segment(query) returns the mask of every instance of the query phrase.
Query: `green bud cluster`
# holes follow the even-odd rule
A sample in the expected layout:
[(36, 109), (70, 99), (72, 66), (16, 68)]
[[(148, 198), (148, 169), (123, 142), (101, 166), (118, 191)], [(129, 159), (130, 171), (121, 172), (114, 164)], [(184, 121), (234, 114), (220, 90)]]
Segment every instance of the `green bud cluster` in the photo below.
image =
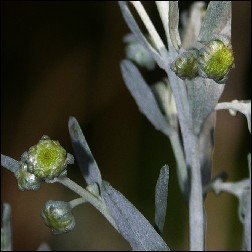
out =
[(175, 72), (181, 79), (190, 79), (194, 78), (198, 76), (205, 78), (213, 79), (216, 83), (222, 84), (226, 82), (228, 73), (234, 64), (234, 58), (232, 49), (228, 39), (226, 38), (221, 38), (212, 40), (207, 43), (199, 50), (193, 49), (182, 53), (171, 65), (171, 70)]
[(28, 171), (33, 174), (37, 177), (41, 179), (52, 179), (59, 176), (66, 168), (66, 156), (67, 154), (65, 149), (60, 145), (58, 141), (52, 140), (45, 135), (39, 142), (38, 144), (31, 147), (28, 152), (27, 162), (28, 166)]
[(58, 141), (51, 140), (49, 137), (44, 135), (38, 143), (30, 148), (30, 149), (21, 156), (21, 160), (19, 163), (19, 168), (15, 174), (18, 184), (19, 190), (38, 190), (42, 181), (45, 180), (51, 180), (59, 176), (65, 176), (66, 172), (67, 164), (73, 163), (73, 155), (67, 154), (65, 149), (60, 145)]

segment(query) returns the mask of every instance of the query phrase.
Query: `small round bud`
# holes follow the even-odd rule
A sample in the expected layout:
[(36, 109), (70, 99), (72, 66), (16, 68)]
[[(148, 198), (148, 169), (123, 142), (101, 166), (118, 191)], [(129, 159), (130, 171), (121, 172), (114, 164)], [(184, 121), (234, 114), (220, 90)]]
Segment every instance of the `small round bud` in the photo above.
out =
[(21, 161), (20, 163), (19, 161), (19, 168), (15, 174), (18, 184), (18, 189), (22, 191), (28, 190), (32, 190), (33, 191), (39, 190), (41, 182), (35, 175), (28, 172), (27, 169), (27, 164)]
[(227, 75), (234, 64), (234, 59), (233, 52), (231, 46), (228, 42), (229, 41), (225, 40), (216, 39), (207, 43), (205, 46), (200, 49), (197, 60), (198, 60), (199, 68), (199, 75), (203, 77), (204, 78), (209, 78), (214, 80), (218, 83), (224, 83), (227, 79)]
[(37, 178), (42, 179), (53, 179), (58, 176), (62, 174), (65, 170), (67, 165), (66, 159), (67, 155), (66, 150), (60, 145), (58, 141), (51, 140), (48, 136), (43, 136), (37, 145), (32, 146), (26, 154), (26, 158), (27, 168), (29, 172), (34, 174)]
[(196, 53), (194, 51), (190, 50), (189, 51), (183, 52), (171, 65), (171, 70), (175, 72), (177, 76), (181, 78), (182, 79), (190, 79), (194, 78), (198, 76), (198, 69), (196, 57)]
[(72, 230), (75, 226), (75, 220), (73, 214), (72, 214), (70, 205), (68, 202), (60, 201), (51, 201), (51, 200), (46, 203), (44, 208), (41, 214), (43, 219), (44, 219), (46, 225), (51, 229), (54, 234), (60, 234), (68, 232)]

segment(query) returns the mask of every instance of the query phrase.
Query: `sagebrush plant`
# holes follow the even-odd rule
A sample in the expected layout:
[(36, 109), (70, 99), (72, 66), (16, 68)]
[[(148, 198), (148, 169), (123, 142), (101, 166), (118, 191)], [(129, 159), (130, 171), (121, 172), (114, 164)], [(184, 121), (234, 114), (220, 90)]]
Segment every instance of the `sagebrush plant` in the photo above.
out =
[[(127, 59), (121, 61), (121, 72), (126, 85), (136, 102), (140, 110), (156, 128), (169, 138), (176, 160), (176, 169), (181, 192), (189, 208), (190, 250), (195, 251), (205, 250), (205, 238), (207, 215), (204, 209), (204, 201), (208, 192), (212, 191), (217, 194), (227, 192), (236, 196), (239, 200), (239, 217), (243, 227), (243, 239), (242, 250), (251, 250), (251, 157), (248, 153), (249, 173), (248, 178), (238, 182), (224, 182), (226, 174), (222, 173), (211, 179), (212, 154), (214, 146), (212, 141), (215, 125), (215, 118), (216, 110), (223, 109), (228, 109), (231, 115), (235, 115), (237, 111), (243, 113), (247, 119), (249, 132), (251, 133), (251, 101), (238, 101), (218, 103), (227, 81), (229, 72), (234, 66), (235, 59), (231, 43), (231, 1), (210, 2), (206, 10), (203, 2), (197, 2), (193, 4), (187, 16), (182, 16), (183, 29), (178, 31), (179, 19), (178, 1), (155, 1), (164, 28), (166, 42), (164, 43), (141, 3), (137, 1), (126, 2), (122, 1), (119, 5), (124, 18), (132, 33), (125, 37)], [(72, 213), (72, 209), (80, 204), (91, 203), (129, 243), (132, 249), (138, 251), (165, 251), (173, 249), (161, 237), (165, 221), (167, 206), (169, 171), (169, 166), (165, 165), (161, 168), (155, 190), (155, 222), (152, 226), (147, 219), (119, 192), (104, 180), (77, 121), (74, 117), (70, 117), (68, 127), (73, 146), (75, 157), (88, 187), (83, 188), (70, 179), (67, 175), (67, 166), (74, 163), (74, 157), (63, 148), (58, 141), (52, 140), (44, 134), (40, 141), (22, 154), (20, 162), (1, 154), (1, 165), (13, 173), (17, 180), (18, 189), (23, 191), (30, 190), (40, 190), (40, 183), (60, 183), (76, 193), (80, 197), (69, 202), (61, 201), (47, 201), (41, 214), (44, 221), (54, 234), (59, 234), (70, 232), (78, 221)], [(12, 246), (10, 214), (11, 206), (5, 202), (3, 208), (1, 235), (1, 250), (12, 250)], [(142, 76), (139, 69), (145, 68), (151, 71), (157, 67), (161, 68), (167, 75), (154, 85), (149, 86)], [(147, 33), (143, 33), (132, 14), (130, 8), (134, 8), (141, 20)], [(48, 245), (42, 244), (38, 250), (49, 250)]]

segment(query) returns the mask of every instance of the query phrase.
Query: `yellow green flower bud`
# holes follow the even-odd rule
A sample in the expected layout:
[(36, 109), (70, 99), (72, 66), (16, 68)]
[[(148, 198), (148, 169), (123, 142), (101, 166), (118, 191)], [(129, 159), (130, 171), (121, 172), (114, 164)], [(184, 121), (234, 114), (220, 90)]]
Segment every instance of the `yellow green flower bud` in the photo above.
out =
[(67, 159), (66, 161), (67, 154), (65, 149), (60, 145), (58, 141), (51, 140), (48, 136), (43, 136), (37, 145), (32, 146), (27, 153), (27, 160), (26, 160), (28, 172), (34, 174), (37, 178), (42, 179), (52, 179), (59, 176), (65, 171), (67, 164)]
[(229, 43), (226, 38), (225, 40), (216, 39), (207, 43), (204, 47), (200, 49), (197, 60), (198, 60), (199, 68), (199, 75), (203, 77), (204, 78), (209, 78), (214, 80), (218, 83), (224, 83), (227, 79), (227, 75), (234, 64), (234, 58), (232, 49), (230, 43)]
[(32, 190), (33, 191), (39, 190), (41, 182), (35, 175), (28, 172), (27, 169), (27, 164), (21, 161), (20, 163), (19, 161), (19, 168), (15, 174), (18, 184), (18, 189), (22, 191), (28, 190)]
[(70, 204), (66, 202), (62, 201), (51, 201), (51, 200), (46, 203), (44, 208), (41, 214), (43, 219), (44, 219), (46, 225), (52, 230), (53, 234), (60, 234), (68, 232), (72, 230), (75, 226), (75, 220), (73, 214), (72, 215)]
[(198, 74), (198, 69), (196, 57), (196, 53), (192, 50), (188, 50), (190, 51), (183, 52), (171, 65), (171, 70), (175, 72), (177, 76), (181, 78), (182, 79), (190, 79), (195, 78)]

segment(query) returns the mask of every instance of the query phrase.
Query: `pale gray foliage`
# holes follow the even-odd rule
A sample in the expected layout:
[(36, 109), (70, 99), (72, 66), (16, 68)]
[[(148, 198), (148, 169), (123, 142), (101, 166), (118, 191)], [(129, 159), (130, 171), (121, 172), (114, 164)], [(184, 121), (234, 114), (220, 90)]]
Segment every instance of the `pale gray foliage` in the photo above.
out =
[(167, 208), (168, 189), (169, 175), (169, 167), (166, 165), (161, 168), (158, 180), (157, 181), (155, 191), (155, 224), (158, 229), (161, 234), (163, 231), (165, 220)]
[(16, 173), (19, 168), (19, 162), (14, 159), (11, 158), (2, 154), (1, 155), (1, 166), (5, 167), (8, 170), (14, 173)]
[(11, 220), (11, 208), (9, 204), (7, 203), (3, 203), (2, 223), (1, 230), (1, 251), (12, 251), (12, 237)]
[(129, 242), (131, 246), (134, 251), (166, 251), (170, 250), (169, 248), (163, 240), (158, 234), (152, 226), (140, 212), (119, 192), (112, 187), (108, 182), (104, 181), (103, 180), (101, 193), (111, 214), (115, 221), (119, 231), (124, 238)]
[(160, 110), (157, 102), (153, 93), (152, 92), (151, 88), (147, 85), (136, 66), (128, 60), (124, 60), (121, 64), (121, 69), (124, 80), (127, 87), (134, 98), (140, 110), (148, 119), (155, 127), (155, 128), (163, 133), (168, 136), (170, 133), (170, 126), (168, 122)]
[(206, 14), (202, 25), (200, 31), (198, 39), (200, 41), (208, 41), (213, 38), (214, 34), (223, 35), (230, 37), (231, 37), (231, 18), (232, 14), (231, 9), (231, 1), (211, 1), (208, 6)]
[(73, 117), (70, 117), (68, 125), (69, 129), (69, 131), (73, 146), (75, 154), (78, 164), (85, 179), (87, 184), (91, 184), (96, 183), (101, 186), (101, 176), (100, 171), (95, 161), (91, 152), (77, 120)]

